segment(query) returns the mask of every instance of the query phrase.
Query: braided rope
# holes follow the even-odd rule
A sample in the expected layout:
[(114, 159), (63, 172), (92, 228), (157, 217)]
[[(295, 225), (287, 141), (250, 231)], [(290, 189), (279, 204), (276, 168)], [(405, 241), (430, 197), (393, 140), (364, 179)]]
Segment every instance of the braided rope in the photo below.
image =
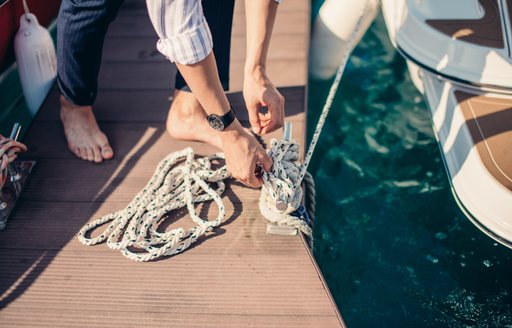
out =
[[(119, 250), (128, 258), (137, 261), (147, 261), (179, 253), (187, 249), (201, 236), (211, 231), (222, 223), (226, 215), (221, 196), (225, 189), (225, 185), (223, 181), (231, 176), (226, 166), (213, 170), (211, 166), (212, 161), (225, 158), (222, 154), (217, 154), (207, 157), (195, 158), (192, 148), (187, 148), (181, 151), (171, 153), (161, 161), (152, 177), (148, 183), (123, 210), (106, 215), (82, 227), (78, 234), (79, 241), (85, 245), (93, 245), (106, 241), (109, 248)], [(163, 216), (168, 212), (186, 207), (192, 219), (198, 225), (187, 230), (178, 228), (165, 232), (158, 232), (157, 230)], [(200, 218), (195, 211), (194, 204), (211, 200), (215, 202), (219, 210), (219, 214), (215, 219), (210, 221)], [(106, 229), (97, 237), (85, 237), (90, 231), (109, 222)], [(216, 188), (211, 187), (212, 183)]]
[(13, 162), (17, 157), (19, 152), (26, 151), (26, 146), (19, 142), (9, 138), (6, 138), (0, 135), (0, 191), (2, 190), (7, 180), (9, 173), (9, 164)]
[(310, 221), (311, 221), (313, 225), (315, 220), (316, 206), (316, 199), (315, 201), (316, 193), (314, 178), (308, 171), (304, 177), (304, 186), (305, 202), (306, 208)]
[[(294, 189), (295, 184), (300, 184), (300, 173), (303, 168), (299, 161), (299, 146), (294, 140), (281, 140), (271, 139), (271, 148), (267, 151), (273, 162), (273, 167), (267, 172), (263, 172), (263, 180), (264, 182), (260, 196), (259, 208), (263, 216), (270, 222), (274, 224), (294, 227), (309, 237), (312, 238), (312, 230), (306, 221), (292, 214), (299, 208), (302, 200), (302, 188)], [(286, 209), (282, 210), (277, 209), (276, 205), (278, 201), (286, 203)]]
[(334, 80), (327, 97), (313, 135), (306, 154), (300, 174), (300, 178), (298, 180), (298, 184), (294, 185), (294, 189), (297, 189), (305, 176), (310, 162), (318, 141), (327, 117), (331, 109), (334, 98), (336, 95), (346, 66), (350, 57), (350, 55), (355, 45), (355, 40), (363, 23), (364, 15), (368, 8), (370, 1), (366, 0), (366, 3), (357, 21), (353, 32), (347, 42), (346, 50), (343, 54)]
[[(128, 258), (137, 261), (147, 261), (179, 253), (190, 247), (197, 239), (222, 223), (225, 217), (225, 210), (221, 197), (225, 189), (224, 180), (231, 177), (226, 166), (216, 170), (211, 169), (211, 160), (224, 158), (222, 154), (195, 159), (192, 148), (187, 148), (169, 155), (160, 162), (153, 176), (146, 186), (130, 203), (125, 209), (102, 217), (82, 227), (78, 234), (79, 241), (86, 245), (95, 245), (106, 240), (108, 248), (121, 250), (122, 254)], [(312, 230), (307, 221), (293, 214), (300, 206), (302, 199), (302, 188), (298, 188), (307, 174), (307, 170), (340, 83), (342, 76), (355, 42), (355, 38), (362, 25), (363, 15), (361, 14), (352, 35), (349, 39), (335, 78), (322, 111), (303, 163), (299, 163), (299, 145), (293, 140), (271, 140), (271, 146), (268, 152), (273, 161), (273, 166), (269, 172), (263, 172), (263, 185), (259, 203), (261, 213), (268, 221), (275, 224), (295, 227), (312, 240)], [(185, 206), (196, 226), (190, 229), (177, 228), (167, 232), (158, 232), (157, 228), (163, 216), (167, 213)], [(194, 204), (214, 200), (220, 210), (216, 219), (210, 221), (201, 219), (195, 212)], [(310, 174), (306, 181), (309, 203), (314, 204), (314, 183)], [(86, 237), (89, 231), (109, 222), (107, 227), (98, 237)], [(284, 210), (277, 209), (276, 205), (279, 200), (287, 205)], [(207, 182), (217, 184), (217, 189), (213, 189)], [(369, 5), (367, 0), (364, 12)], [(132, 250), (133, 246), (140, 251)]]
[[(314, 181), (307, 171), (322, 130), (333, 103), (334, 98), (337, 93), (343, 74), (355, 44), (355, 39), (361, 28), (364, 16), (370, 1), (366, 0), (366, 4), (359, 17), (353, 32), (347, 42), (346, 50), (343, 54), (337, 72), (318, 121), (302, 165), (298, 163), (298, 145), (291, 141), (280, 141), (272, 140), (269, 153), (274, 161), (274, 165), (270, 173), (263, 175), (264, 184), (260, 198), (260, 210), (267, 220), (275, 224), (292, 226), (301, 231), (312, 240), (312, 230), (308, 223), (299, 216), (289, 215), (299, 208), (302, 195), (302, 188), (298, 188), (307, 175), (306, 185), (309, 190), (308, 202), (314, 205)], [(276, 207), (278, 201), (284, 201), (288, 205), (285, 211), (279, 211)]]
[[(191, 147), (170, 154), (161, 161), (147, 184), (124, 209), (101, 217), (83, 226), (78, 233), (78, 238), (81, 243), (88, 246), (96, 245), (105, 241), (110, 249), (120, 250), (123, 255), (132, 260), (143, 262), (177, 254), (186, 250), (202, 236), (211, 231), (223, 222), (226, 214), (221, 197), (225, 189), (224, 180), (232, 177), (226, 166), (213, 170), (211, 166), (212, 161), (225, 158), (222, 154), (216, 154), (208, 157), (196, 158)], [(304, 220), (291, 215), (302, 202), (302, 188), (295, 192), (292, 188), (299, 177), (301, 166), (299, 159), (299, 145), (293, 141), (272, 140), (269, 155), (274, 163), (271, 170), (263, 173), (264, 185), (260, 197), (260, 209), (264, 217), (279, 225), (293, 226), (311, 238), (312, 230)], [(164, 232), (158, 232), (158, 227), (166, 213), (186, 207), (192, 219), (198, 225), (189, 229), (177, 228)], [(210, 221), (202, 219), (196, 214), (194, 204), (211, 200), (215, 202), (219, 210), (217, 218)], [(288, 205), (284, 214), (275, 209), (276, 199), (284, 199)], [(89, 236), (92, 231), (105, 224), (109, 225), (96, 237)], [(217, 184), (215, 189), (208, 184)]]

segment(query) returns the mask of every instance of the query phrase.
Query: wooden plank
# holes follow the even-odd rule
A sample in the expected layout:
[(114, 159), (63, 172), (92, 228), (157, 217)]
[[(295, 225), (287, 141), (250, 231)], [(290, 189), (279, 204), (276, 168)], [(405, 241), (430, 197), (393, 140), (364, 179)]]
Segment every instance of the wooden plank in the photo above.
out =
[[(165, 89), (159, 90), (131, 90), (127, 92), (124, 90), (101, 90), (99, 93), (94, 105), (95, 115), (99, 122), (145, 122), (149, 124), (155, 122), (160, 122), (165, 121), (171, 102), (173, 91)], [(285, 98), (286, 104), (285, 108), (287, 115), (293, 116), (303, 111), (305, 90), (303, 86), (293, 87), (278, 88)], [(56, 122), (60, 120), (59, 115), (59, 103), (58, 99), (60, 94), (55, 88), (50, 94), (46, 100), (42, 110), (39, 112), (35, 126), (42, 122)], [(228, 93), (228, 98), (235, 110), (238, 119), (244, 122), (248, 122), (248, 116), (243, 98), (240, 92)]]
[[(309, 1), (301, 1), (292, 0), (288, 1), (282, 1), (279, 8), (279, 12), (292, 12), (296, 11), (305, 12), (309, 12), (310, 8), (310, 6)], [(245, 5), (245, 1), (243, 0), (237, 0), (236, 3), (235, 10), (235, 14), (238, 15), (244, 15)]]
[(24, 309), (6, 309), (1, 321), (6, 325), (20, 327), (85, 327), (139, 327), (143, 326), (158, 327), (223, 327), (227, 328), (252, 327), (295, 327), (299, 328), (320, 327), (339, 327), (338, 319), (328, 316), (314, 316), (298, 315), (293, 317), (276, 315), (236, 315), (232, 314), (224, 315), (200, 314), (181, 314), (170, 319), (166, 313), (154, 312), (148, 312), (149, 316), (140, 316), (136, 311), (128, 311), (118, 312), (107, 309), (99, 312), (83, 310), (65, 310), (51, 311), (36, 308), (31, 310), (32, 316), (23, 316)]
[(127, 61), (132, 62), (137, 61), (164, 62), (170, 64), (169, 60), (156, 49), (157, 38), (156, 33), (152, 36), (132, 37), (129, 42), (124, 38), (112, 37), (107, 39), (104, 44), (102, 62), (112, 62)]
[[(300, 59), (304, 62), (306, 60), (308, 51), (307, 46), (307, 41), (302, 33), (295, 34), (281, 34), (273, 35), (270, 44), (270, 51), (267, 58), (270, 64), (275, 60), (295, 60)], [(245, 60), (246, 51), (246, 47), (238, 47), (232, 48), (231, 55), (231, 60), (237, 61), (241, 61)], [(237, 44), (243, 44), (245, 41), (245, 35), (234, 35), (231, 41)]]
[[(118, 62), (122, 61), (133, 62), (145, 61), (154, 62), (164, 62), (169, 63), (169, 60), (156, 49), (156, 44), (157, 40), (156, 36), (151, 37), (147, 36), (132, 37), (128, 43), (125, 37), (114, 37), (107, 39), (104, 45), (103, 56), (102, 58), (103, 62)], [(302, 33), (294, 34), (277, 34), (272, 37), (270, 47), (272, 50), (268, 55), (269, 63), (274, 60), (293, 59), (300, 59), (304, 60), (307, 56), (307, 47), (305, 47), (307, 41)], [(231, 60), (245, 60), (245, 47), (236, 47), (231, 53)], [(237, 44), (242, 44), (245, 40), (245, 35), (233, 35), (233, 41)]]
[(175, 67), (167, 62), (143, 62), (136, 65), (128, 62), (111, 62), (107, 65), (102, 65), (100, 72), (98, 86), (99, 90), (172, 90), (174, 86), (175, 75), (176, 73)]
[[(284, 1), (279, 7), (268, 55), (267, 72), (273, 83), (277, 86), (294, 86), (307, 84), (307, 56), (309, 44), (309, 19), (310, 10), (308, 1)], [(230, 69), (230, 91), (238, 91), (242, 90), (243, 82), (243, 73), (245, 53), (246, 31), (244, 11), (244, 1), (237, 1), (235, 4), (235, 13), (233, 21), (233, 30), (231, 54), (232, 61)]]
[[(280, 7), (274, 27), (273, 32), (273, 36), (278, 35), (292, 35), (301, 34), (305, 36), (309, 34), (309, 11), (304, 10), (298, 11), (281, 11), (282, 8), (288, 5), (285, 1)], [(245, 20), (243, 15), (235, 15), (236, 28), (233, 28), (233, 36), (241, 36), (246, 34), (246, 29)], [(238, 1), (235, 6), (244, 4), (242, 2)]]
[[(304, 63), (304, 59), (296, 59), (288, 60), (285, 59), (281, 60), (275, 60), (267, 64), (267, 73), (272, 82), (277, 86), (296, 86), (305, 85), (302, 83), (306, 80), (307, 72), (307, 68), (299, 66), (297, 65)], [(231, 63), (230, 70), (232, 73), (230, 77), (230, 91), (237, 91), (242, 90), (243, 82), (243, 75), (244, 61), (235, 61)]]
[[(94, 104), (94, 110), (96, 117), (99, 122), (145, 122), (149, 123), (165, 121), (171, 102), (171, 98), (174, 91), (170, 88), (168, 89), (164, 88), (155, 90), (131, 90), (127, 93), (126, 90), (100, 90), (97, 98)], [(50, 94), (46, 100), (42, 110), (38, 114), (34, 127), (43, 122), (60, 122), (59, 114), (60, 108), (58, 99), (61, 93), (55, 91)], [(32, 137), (28, 135), (29, 141)]]
[(107, 39), (114, 37), (134, 38), (135, 37), (155, 37), (156, 33), (150, 21), (147, 11), (143, 10), (139, 10), (127, 11), (122, 10), (118, 16), (110, 25), (108, 30)]
[[(115, 253), (121, 256), (118, 252), (109, 250), (105, 245), (88, 248), (79, 243), (75, 233), (86, 223), (109, 213), (122, 209), (126, 206), (127, 201), (89, 202), (67, 202), (63, 201), (45, 202), (24, 201), (24, 207), (19, 209), (5, 231), (4, 237), (0, 241), (0, 251), (7, 252), (13, 250), (48, 251), (46, 250), (59, 251), (64, 247), (68, 250), (73, 250), (82, 252)], [(244, 215), (240, 215), (245, 204), (240, 199), (236, 191), (229, 189), (225, 195), (224, 199), (227, 211), (227, 218), (225, 224), (207, 237), (199, 241), (207, 243), (207, 247), (194, 247), (186, 253), (210, 254), (281, 255), (296, 256), (303, 253), (303, 244), (297, 239), (292, 241), (286, 236), (276, 236), (266, 235), (264, 222), (255, 208), (243, 209)], [(161, 224), (168, 229), (175, 227), (189, 227), (193, 224), (186, 211), (175, 211)], [(205, 213), (209, 209), (208, 215), (211, 220), (217, 215), (217, 210), (210, 205), (200, 206), (196, 209), (198, 213)], [(21, 230), (28, 236), (39, 236), (29, 242), (17, 234)], [(62, 218), (61, 220), (50, 220), (51, 217)]]
[[(105, 47), (106, 51), (99, 83), (100, 90), (95, 108), (102, 129), (108, 134), (116, 153), (115, 159), (97, 165), (75, 159), (67, 149), (58, 119), (58, 92), (51, 93), (26, 140), (30, 150), (26, 157), (38, 159), (38, 166), (25, 191), (13, 218), (5, 231), (0, 233), (0, 325), (34, 327), (182, 326), (191, 327), (339, 327), (343, 324), (314, 260), (300, 237), (265, 235), (265, 222), (258, 210), (259, 191), (247, 188), (236, 182), (230, 182), (224, 197), (228, 217), (225, 223), (184, 253), (168, 259), (147, 263), (132, 262), (104, 245), (85, 247), (78, 242), (76, 234), (82, 225), (101, 216), (124, 207), (147, 182), (159, 161), (170, 152), (191, 146), (200, 154), (210, 154), (216, 150), (203, 144), (173, 140), (165, 132), (165, 120), (174, 81), (174, 67), (151, 51), (154, 35), (142, 2), (128, 0), (109, 33)], [(281, 89), (287, 100), (287, 120), (294, 122), (294, 136), (303, 146), (305, 135), (305, 100), (307, 32), (295, 22), (309, 12), (309, 1), (284, 1), (280, 9), (282, 22), (276, 33), (284, 48), (270, 51), (269, 73), (282, 86), (297, 86)], [(185, 211), (168, 214), (160, 229), (171, 229), (177, 226), (189, 227), (193, 224)], [(229, 96), (241, 121), (248, 122), (241, 93), (233, 92)], [(233, 48), (239, 57), (233, 59), (232, 67), (239, 73), (244, 54), (241, 49), (244, 38), (235, 34)], [(216, 215), (215, 205), (198, 205), (197, 210), (211, 218)], [(233, 78), (236, 88), (242, 88), (239, 76)], [(238, 1), (236, 11), (237, 21), (242, 12)], [(282, 136), (280, 130), (263, 139)], [(284, 51), (288, 45), (294, 53)]]
[[(93, 165), (84, 161), (77, 161), (72, 154), (68, 151), (58, 123), (37, 123), (30, 134), (39, 132), (41, 136), (33, 139), (29, 137), (26, 144), (32, 149), (32, 158), (38, 159), (38, 168), (22, 195), (23, 199), (34, 201), (51, 201), (57, 199), (61, 201), (101, 201), (107, 199), (117, 201), (129, 201), (145, 184), (152, 174), (158, 162), (170, 152), (192, 146), (198, 154), (209, 154), (215, 152), (213, 148), (200, 143), (192, 143), (173, 139), (166, 134), (163, 124), (148, 126), (144, 124), (128, 123), (115, 123), (103, 124), (104, 131), (111, 137), (112, 146), (116, 149), (115, 158), (98, 165)], [(303, 141), (303, 116), (294, 120), (294, 134), (297, 140)], [(269, 138), (280, 138), (282, 132), (276, 131), (265, 138), (268, 142)]]

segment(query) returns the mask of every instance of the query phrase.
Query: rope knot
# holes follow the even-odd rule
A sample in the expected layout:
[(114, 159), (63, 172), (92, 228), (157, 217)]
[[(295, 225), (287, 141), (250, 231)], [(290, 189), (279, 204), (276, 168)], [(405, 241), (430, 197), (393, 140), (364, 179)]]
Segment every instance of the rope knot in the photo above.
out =
[(303, 193), (299, 186), (302, 180), (301, 174), (304, 166), (299, 162), (300, 149), (298, 144), (293, 140), (280, 140), (272, 139), (270, 143), (272, 147), (267, 151), (273, 162), (272, 168), (267, 172), (262, 173), (264, 182), (260, 196), (259, 208), (262, 214), (268, 221), (274, 224), (291, 226), (303, 232), (306, 236), (311, 237), (312, 233), (311, 228), (303, 215), (297, 215), (298, 211), (301, 206)]

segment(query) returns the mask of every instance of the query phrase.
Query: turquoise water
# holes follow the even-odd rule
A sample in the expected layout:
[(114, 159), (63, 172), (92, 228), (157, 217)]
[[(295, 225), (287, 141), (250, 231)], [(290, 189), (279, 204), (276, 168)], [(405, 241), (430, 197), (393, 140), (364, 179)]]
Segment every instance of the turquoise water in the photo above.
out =
[[(404, 60), (393, 49), (386, 33), (383, 18), (379, 16), (355, 51), (348, 66), (310, 169), (317, 182), (317, 211), (314, 253), (348, 327), (512, 327), (512, 251), (496, 243), (482, 233), (466, 219), (453, 199), (438, 147), (433, 134), (427, 107), (422, 97), (410, 81)], [(332, 81), (310, 81), (308, 123), (311, 134)]]

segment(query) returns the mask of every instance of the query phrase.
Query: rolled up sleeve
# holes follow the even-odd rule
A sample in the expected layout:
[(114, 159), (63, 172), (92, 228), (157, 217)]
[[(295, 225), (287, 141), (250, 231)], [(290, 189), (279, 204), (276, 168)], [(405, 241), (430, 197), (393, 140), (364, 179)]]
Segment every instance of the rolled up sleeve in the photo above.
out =
[(203, 60), (209, 55), (213, 48), (212, 36), (208, 25), (202, 11), (201, 2), (197, 0), (146, 0), (150, 19), (159, 37), (157, 44), (157, 49), (171, 61), (179, 64), (188, 65), (194, 64)]

